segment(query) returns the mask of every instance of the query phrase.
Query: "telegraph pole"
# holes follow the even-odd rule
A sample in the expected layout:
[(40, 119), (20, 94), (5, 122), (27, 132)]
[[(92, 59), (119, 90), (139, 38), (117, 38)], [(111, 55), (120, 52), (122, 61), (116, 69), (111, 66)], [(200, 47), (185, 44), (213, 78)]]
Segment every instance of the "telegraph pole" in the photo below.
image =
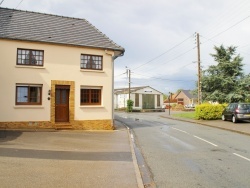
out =
[(130, 69), (127, 68), (127, 74), (129, 78), (129, 84), (128, 82), (129, 86), (128, 91), (129, 97), (129, 101), (130, 99), (130, 92), (131, 88), (130, 90), (131, 84), (131, 73)]
[(198, 104), (201, 104), (202, 99), (201, 95), (202, 97), (201, 90), (201, 73), (200, 58), (200, 44), (199, 37), (199, 33), (196, 33), (197, 41), (197, 50), (198, 54), (197, 52), (198, 58)]

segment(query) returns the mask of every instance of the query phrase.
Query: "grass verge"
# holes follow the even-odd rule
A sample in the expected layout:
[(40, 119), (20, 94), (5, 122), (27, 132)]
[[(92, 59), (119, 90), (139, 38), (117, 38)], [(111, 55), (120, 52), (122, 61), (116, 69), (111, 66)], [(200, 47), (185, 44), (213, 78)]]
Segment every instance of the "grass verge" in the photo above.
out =
[(195, 112), (191, 111), (193, 112), (186, 112), (174, 114), (171, 116), (177, 117), (191, 119), (196, 119), (195, 116)]

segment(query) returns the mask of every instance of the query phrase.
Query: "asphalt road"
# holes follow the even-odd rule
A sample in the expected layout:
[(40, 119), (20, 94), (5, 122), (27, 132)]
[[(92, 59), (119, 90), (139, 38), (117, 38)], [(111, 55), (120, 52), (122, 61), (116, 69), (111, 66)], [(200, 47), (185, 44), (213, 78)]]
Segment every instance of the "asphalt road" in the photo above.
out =
[(124, 123), (132, 130), (137, 145), (140, 149), (146, 163), (152, 175), (153, 180), (157, 187), (203, 187), (219, 187), (236, 188), (234, 187), (246, 188), (250, 188), (250, 136), (195, 124), (167, 119), (159, 117), (160, 113), (116, 113), (115, 118)]

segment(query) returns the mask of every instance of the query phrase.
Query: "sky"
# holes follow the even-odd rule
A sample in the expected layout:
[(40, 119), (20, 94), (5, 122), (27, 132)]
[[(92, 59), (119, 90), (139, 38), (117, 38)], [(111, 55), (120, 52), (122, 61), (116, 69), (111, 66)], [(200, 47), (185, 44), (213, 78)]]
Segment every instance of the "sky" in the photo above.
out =
[(116, 43), (125, 49), (125, 54), (115, 60), (115, 88), (121, 88), (128, 87), (128, 80), (127, 69), (131, 70), (131, 87), (145, 86), (149, 86), (163, 93), (167, 94), (170, 92), (175, 93), (178, 89), (191, 90), (196, 89), (196, 84), (198, 77), (198, 65), (197, 34), (199, 32), (201, 69), (205, 70), (212, 65), (217, 65), (210, 54), (215, 54), (214, 46), (224, 45), (226, 47), (233, 46), (237, 46), (237, 54), (243, 57), (244, 73), (249, 75), (250, 71), (250, 0), (244, 0), (157, 0), (64, 0), (0, 0), (1, 7), (24, 10), (70, 17), (83, 18), (87, 20), (103, 33)]

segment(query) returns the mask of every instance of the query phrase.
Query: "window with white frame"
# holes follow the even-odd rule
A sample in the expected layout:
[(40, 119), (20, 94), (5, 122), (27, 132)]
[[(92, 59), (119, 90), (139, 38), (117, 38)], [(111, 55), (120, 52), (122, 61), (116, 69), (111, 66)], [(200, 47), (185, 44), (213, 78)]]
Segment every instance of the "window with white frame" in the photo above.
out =
[(41, 105), (42, 103), (42, 85), (38, 84), (39, 85), (31, 84), (16, 84), (16, 105)]

